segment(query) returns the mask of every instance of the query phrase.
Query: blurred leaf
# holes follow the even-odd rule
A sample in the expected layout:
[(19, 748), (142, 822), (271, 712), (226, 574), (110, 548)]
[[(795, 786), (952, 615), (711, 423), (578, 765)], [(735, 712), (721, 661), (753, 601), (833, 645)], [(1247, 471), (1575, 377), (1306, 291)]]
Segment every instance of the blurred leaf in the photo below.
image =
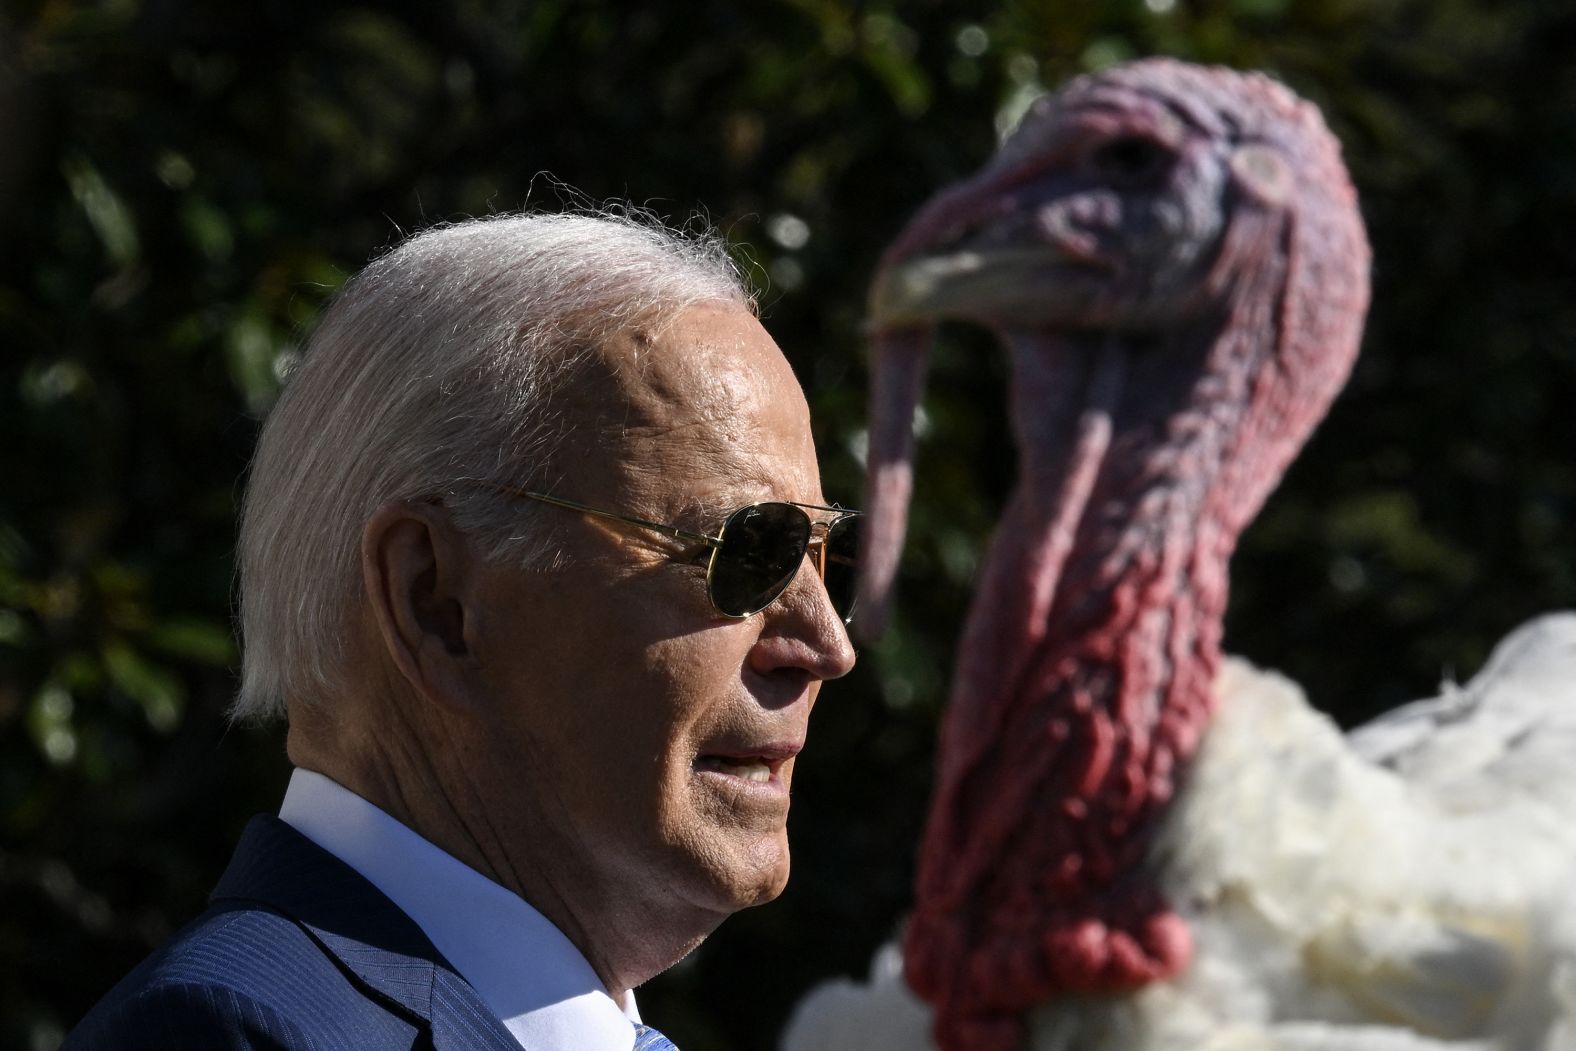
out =
[(184, 618), (164, 622), (152, 628), (142, 637), (146, 644), (169, 655), (213, 666), (224, 666), (233, 661), (236, 655), (231, 634), (222, 624), (195, 618)]
[(218, 208), (211, 203), (198, 198), (192, 198), (183, 209), (181, 215), (183, 225), (199, 252), (210, 261), (217, 263), (227, 261), (233, 252), (235, 241), (228, 217)]
[(26, 619), (15, 609), (0, 608), (0, 645), (22, 646), (32, 641), (33, 633)]
[(130, 211), (93, 164), (82, 155), (67, 156), (62, 168), (73, 195), (98, 236), (108, 257), (119, 267), (129, 266), (137, 259), (140, 247), (133, 217)]
[(1453, 580), (1468, 580), (1474, 573), (1470, 554), (1457, 549), (1428, 531), (1420, 521), (1416, 501), (1409, 493), (1376, 491), (1336, 504), (1326, 515), (1326, 530), (1332, 544), (1339, 548), (1364, 547), (1376, 549), (1402, 570), (1420, 573), (1436, 573)]
[(291, 345), (279, 338), (269, 321), (258, 312), (250, 312), (235, 320), (230, 326), (226, 335), (226, 347), (231, 379), (245, 399), (249, 411), (260, 416), (277, 398), (290, 357)]
[(113, 642), (104, 645), (103, 656), (105, 667), (113, 684), (139, 704), (150, 726), (157, 731), (168, 732), (177, 725), (184, 703), (184, 690), (176, 678), (150, 662), (125, 643)]
[(74, 699), (64, 687), (57, 683), (48, 683), (42, 687), (34, 697), (29, 713), (28, 728), (36, 745), (51, 763), (59, 765), (69, 764), (76, 757), (78, 740), (72, 719), (75, 709)]

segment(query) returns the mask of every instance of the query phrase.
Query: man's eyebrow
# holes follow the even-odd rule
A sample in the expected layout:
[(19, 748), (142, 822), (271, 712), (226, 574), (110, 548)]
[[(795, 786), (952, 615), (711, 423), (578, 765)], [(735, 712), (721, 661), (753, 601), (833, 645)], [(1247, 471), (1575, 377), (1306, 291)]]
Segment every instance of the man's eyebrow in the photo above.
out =
[(726, 516), (741, 507), (756, 501), (755, 498), (742, 497), (726, 492), (720, 495), (708, 497), (693, 497), (685, 500), (677, 510), (682, 521), (693, 523), (713, 533), (721, 526)]
[(718, 472), (718, 477), (726, 480), (715, 495), (690, 497), (680, 504), (678, 513), (687, 521), (698, 523), (709, 529), (719, 528), (724, 517), (743, 506), (757, 502), (784, 499), (777, 490), (780, 483), (757, 466), (729, 459), (725, 469)]
[(678, 507), (677, 515), (679, 523), (701, 530), (714, 536), (727, 515), (739, 505), (723, 498), (693, 498), (687, 500)]

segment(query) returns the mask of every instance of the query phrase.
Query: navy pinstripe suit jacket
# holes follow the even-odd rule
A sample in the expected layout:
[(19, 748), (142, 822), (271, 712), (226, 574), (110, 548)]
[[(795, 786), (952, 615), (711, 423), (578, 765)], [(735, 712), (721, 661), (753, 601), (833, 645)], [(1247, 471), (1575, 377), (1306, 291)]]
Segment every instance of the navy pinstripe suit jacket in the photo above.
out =
[(355, 871), (280, 820), (265, 816), (251, 820), (206, 912), (117, 984), (68, 1037), (62, 1051), (183, 1051), (199, 1049), (311, 1049), (317, 1051), (428, 1049), (435, 1051), (521, 1051), (518, 1043), (438, 952), (412, 920)]

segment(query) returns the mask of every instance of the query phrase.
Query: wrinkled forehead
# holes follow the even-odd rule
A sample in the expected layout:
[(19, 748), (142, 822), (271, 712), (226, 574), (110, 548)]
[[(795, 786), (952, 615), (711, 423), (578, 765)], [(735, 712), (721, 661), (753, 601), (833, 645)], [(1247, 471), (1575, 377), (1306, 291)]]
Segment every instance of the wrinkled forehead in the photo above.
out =
[(713, 490), (803, 499), (820, 491), (808, 411), (801, 388), (779, 349), (749, 311), (733, 306), (705, 305), (688, 309), (664, 325), (638, 327), (607, 340), (588, 365), (575, 405), (586, 433), (616, 473), (638, 486), (661, 478), (697, 490)]

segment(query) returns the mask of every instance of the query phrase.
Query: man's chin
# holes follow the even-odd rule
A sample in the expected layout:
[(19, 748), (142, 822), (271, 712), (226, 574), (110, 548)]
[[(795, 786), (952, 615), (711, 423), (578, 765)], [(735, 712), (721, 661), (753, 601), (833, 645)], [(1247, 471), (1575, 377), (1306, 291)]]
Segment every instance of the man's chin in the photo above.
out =
[(790, 855), (785, 834), (781, 839), (780, 847), (773, 856), (775, 862), (763, 870), (764, 879), (761, 886), (761, 891), (754, 900), (749, 903), (750, 906), (763, 904), (774, 900), (782, 894), (788, 882), (790, 871)]
[(705, 885), (701, 899), (719, 911), (732, 912), (775, 900), (786, 887), (790, 866), (786, 799), (781, 806), (750, 806), (763, 801), (746, 792), (743, 804), (728, 781), (700, 775), (692, 783), (692, 793), (684, 801), (683, 820), (670, 826), (669, 844), (685, 854), (700, 871), (690, 870)]
[(725, 911), (732, 912), (768, 903), (780, 896), (787, 884), (790, 871), (790, 858), (786, 833), (780, 832), (759, 837), (750, 842), (740, 844), (732, 851), (729, 865), (716, 888), (720, 905)]

